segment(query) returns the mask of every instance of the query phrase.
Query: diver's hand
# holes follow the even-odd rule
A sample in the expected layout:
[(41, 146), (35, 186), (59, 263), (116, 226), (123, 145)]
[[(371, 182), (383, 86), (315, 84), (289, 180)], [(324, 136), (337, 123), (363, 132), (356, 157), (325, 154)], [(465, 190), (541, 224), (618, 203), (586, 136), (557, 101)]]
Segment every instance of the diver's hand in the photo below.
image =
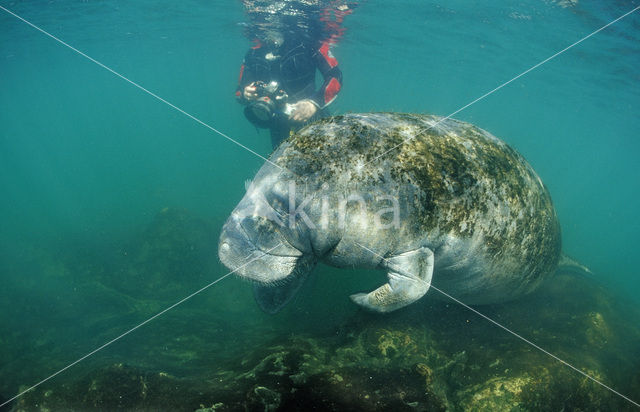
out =
[(318, 109), (316, 105), (310, 100), (304, 99), (292, 105), (292, 111), (290, 117), (292, 121), (300, 122), (304, 122), (308, 120), (316, 113)]
[(244, 99), (249, 100), (254, 100), (258, 98), (257, 89), (254, 81), (244, 88), (243, 93), (243, 95)]

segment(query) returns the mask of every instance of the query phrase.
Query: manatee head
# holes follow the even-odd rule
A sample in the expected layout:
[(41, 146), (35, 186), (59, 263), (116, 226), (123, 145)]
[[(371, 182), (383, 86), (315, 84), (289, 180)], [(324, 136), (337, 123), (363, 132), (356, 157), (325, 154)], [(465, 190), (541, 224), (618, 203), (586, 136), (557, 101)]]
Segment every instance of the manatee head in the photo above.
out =
[(254, 282), (254, 295), (259, 306), (268, 313), (275, 313), (288, 303), (299, 289), (317, 262), (317, 258), (311, 245), (312, 239), (311, 233), (304, 223), (290, 217), (291, 183), (294, 181), (271, 165), (265, 165), (248, 186), (246, 194), (233, 211), (223, 227), (219, 242), (219, 256), (223, 264), (240, 277)]
[(263, 168), (247, 188), (246, 194), (233, 211), (223, 227), (219, 243), (219, 256), (223, 264), (232, 270), (238, 276), (266, 286), (280, 285), (306, 274), (315, 263), (307, 230), (296, 221), (292, 226), (289, 221), (289, 181), (271, 167)]

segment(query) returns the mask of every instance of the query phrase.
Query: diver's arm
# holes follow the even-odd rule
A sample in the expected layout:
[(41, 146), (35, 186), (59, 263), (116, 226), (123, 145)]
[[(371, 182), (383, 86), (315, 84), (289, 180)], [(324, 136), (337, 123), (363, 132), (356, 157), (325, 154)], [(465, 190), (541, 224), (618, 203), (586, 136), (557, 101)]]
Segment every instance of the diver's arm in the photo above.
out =
[(310, 99), (303, 99), (292, 105), (290, 119), (296, 122), (304, 122), (308, 120), (318, 111), (318, 107), (314, 101)]
[(328, 41), (324, 43), (314, 55), (316, 64), (324, 79), (323, 86), (310, 98), (319, 110), (324, 108), (334, 101), (342, 85), (342, 73), (338, 66), (338, 61), (331, 53)]
[(244, 61), (240, 68), (239, 81), (235, 93), (236, 98), (239, 103), (244, 105), (249, 104), (250, 101), (257, 98), (257, 91), (255, 85), (254, 86), (255, 81), (249, 79), (250, 76), (247, 76), (245, 72), (245, 64)]
[(318, 51), (316, 51), (313, 56), (316, 66), (323, 76), (324, 80), (322, 87), (309, 98), (301, 100), (294, 104), (290, 119), (297, 122), (304, 122), (308, 120), (319, 110), (323, 109), (336, 99), (342, 83), (342, 75), (337, 61), (330, 52), (328, 43), (324, 42)]
[(255, 47), (248, 51), (241, 65), (238, 80), (238, 85), (235, 92), (235, 95), (238, 102), (244, 105), (248, 104), (252, 100), (258, 97), (254, 83), (258, 80), (257, 76), (260, 75), (258, 68), (251, 62), (255, 62), (253, 55), (258, 47)]

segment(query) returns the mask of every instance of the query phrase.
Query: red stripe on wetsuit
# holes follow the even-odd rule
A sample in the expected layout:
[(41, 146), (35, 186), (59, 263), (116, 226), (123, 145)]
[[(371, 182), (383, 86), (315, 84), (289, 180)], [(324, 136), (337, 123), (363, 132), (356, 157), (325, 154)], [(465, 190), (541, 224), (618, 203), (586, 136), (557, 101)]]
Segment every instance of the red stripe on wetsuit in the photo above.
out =
[(328, 42), (324, 42), (319, 50), (322, 55), (325, 59), (331, 68), (336, 67), (338, 64), (337, 59), (336, 59), (332, 56), (330, 52), (329, 44)]
[(340, 83), (336, 78), (332, 78), (326, 88), (324, 92), (324, 104), (326, 105), (330, 103), (333, 99), (335, 99), (341, 87)]
[[(326, 84), (323, 97), (324, 101), (324, 106), (328, 105), (331, 102), (335, 99), (341, 87), (340, 81), (337, 78), (333, 77)], [(320, 53), (323, 57), (330, 69), (337, 67), (338, 63), (337, 59), (331, 54), (329, 42), (324, 42), (319, 50)]]

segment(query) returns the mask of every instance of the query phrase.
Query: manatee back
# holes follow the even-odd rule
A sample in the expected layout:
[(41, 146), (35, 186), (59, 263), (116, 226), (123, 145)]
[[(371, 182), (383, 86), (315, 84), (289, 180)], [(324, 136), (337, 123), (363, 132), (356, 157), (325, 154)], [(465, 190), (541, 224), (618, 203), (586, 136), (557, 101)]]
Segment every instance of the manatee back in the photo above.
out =
[[(559, 259), (561, 246), (559, 224), (548, 192), (540, 179), (523, 157), (505, 143), (489, 133), (468, 123), (434, 116), (390, 113), (352, 114), (324, 119), (306, 127), (290, 138), (274, 155), (276, 161), (299, 175), (308, 176), (311, 181), (349, 190), (357, 187), (359, 191), (378, 190), (382, 187), (403, 189), (397, 192), (408, 211), (409, 228), (417, 237), (428, 236), (436, 249), (452, 239), (464, 242), (484, 263), (483, 271), (491, 271), (496, 279), (517, 276), (519, 288), (527, 290), (535, 286), (543, 276), (553, 272)], [(447, 265), (446, 256), (441, 258), (441, 265)]]

